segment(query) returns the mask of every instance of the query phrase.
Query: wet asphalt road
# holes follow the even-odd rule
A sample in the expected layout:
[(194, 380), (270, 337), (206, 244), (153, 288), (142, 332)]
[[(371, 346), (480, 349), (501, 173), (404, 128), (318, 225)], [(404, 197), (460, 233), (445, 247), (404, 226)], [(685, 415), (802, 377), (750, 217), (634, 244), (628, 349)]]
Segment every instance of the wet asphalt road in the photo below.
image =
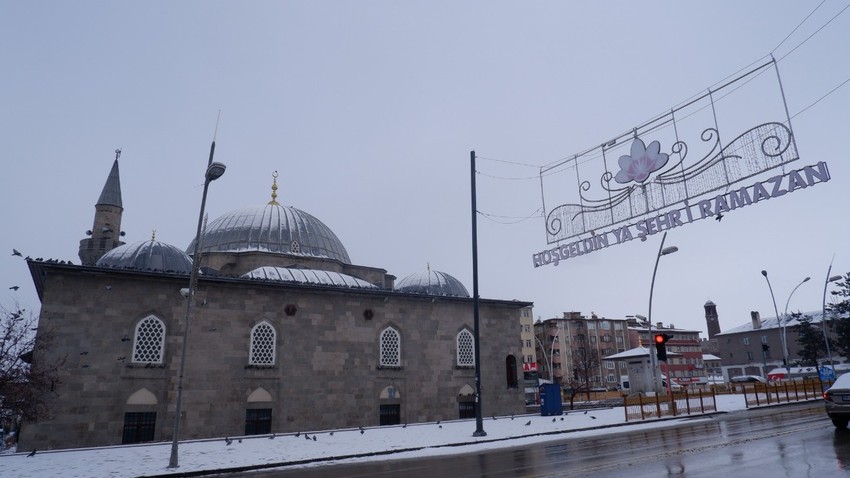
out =
[(306, 468), (272, 470), (246, 475), (254, 478), (289, 477), (439, 477), (612, 477), (736, 477), (818, 477), (850, 476), (850, 431), (835, 429), (824, 413), (822, 402), (720, 414), (710, 419), (669, 428), (619, 433), (589, 438), (570, 438), (528, 446), (447, 456), (348, 464), (324, 465)]

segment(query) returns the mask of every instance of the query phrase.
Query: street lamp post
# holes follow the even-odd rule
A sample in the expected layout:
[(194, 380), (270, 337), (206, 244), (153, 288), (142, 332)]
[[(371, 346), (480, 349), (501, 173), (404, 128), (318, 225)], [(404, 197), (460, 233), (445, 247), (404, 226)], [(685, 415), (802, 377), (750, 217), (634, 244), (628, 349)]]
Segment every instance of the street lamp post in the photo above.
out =
[[(549, 376), (550, 381), (554, 384), (553, 365), (553, 358), (554, 340), (550, 345), (550, 351), (547, 357), (545, 346), (540, 340), (535, 332), (534, 337), (537, 343), (540, 347), (543, 353), (544, 357), (544, 363), (548, 366)], [(557, 337), (561, 329), (556, 325), (557, 331), (553, 337)]]
[[(664, 243), (666, 239), (667, 231), (662, 235), (662, 239), (656, 259), (652, 277), (649, 299), (648, 310), (649, 338), (652, 342), (652, 302), (655, 280), (659, 262), (661, 256), (671, 254), (678, 251), (678, 247), (672, 246), (664, 248)], [(653, 374), (653, 387), (656, 394), (658, 393), (659, 382), (658, 377), (657, 363), (654, 346), (650, 346), (650, 364)], [(668, 384), (671, 379), (671, 377), (668, 377)]]
[(834, 282), (842, 279), (842, 276), (838, 275), (830, 277), (832, 264), (831, 262), (827, 272), (827, 277), (825, 281), (824, 287), (822, 307), (821, 325), (828, 358), (833, 374), (835, 370), (834, 367), (833, 359), (826, 330), (827, 319), (825, 310), (827, 289), (830, 282)]
[(171, 452), (168, 468), (179, 468), (178, 457), (178, 445), (185, 365), (188, 338), (194, 302), (194, 294), (197, 286), (201, 252), (202, 227), (209, 184), (224, 174), (226, 166), (222, 163), (212, 161), (216, 142), (213, 140), (211, 147), (207, 170), (206, 171), (195, 242), (194, 252), (188, 292), (180, 359), (179, 373), (178, 377), (176, 403)]
[(781, 340), (783, 348), (783, 359), (785, 363), (786, 373), (790, 375), (790, 365), (788, 348), (787, 344), (786, 327), (788, 321), (787, 314), (787, 309), (791, 298), (796, 290), (804, 283), (810, 280), (810, 277), (807, 277), (802, 281), (793, 289), (786, 302), (785, 308), (783, 316), (780, 317), (776, 304), (775, 298), (769, 278), (766, 270), (762, 270), (761, 273), (766, 279), (770, 292), (778, 323), (781, 325)]
[(786, 327), (789, 320), (788, 313), (788, 306), (792, 297), (794, 293), (801, 285), (810, 280), (810, 277), (805, 277), (792, 291), (787, 300), (786, 303), (783, 316), (782, 328), (782, 332), (784, 351), (784, 355), (786, 363), (786, 371), (790, 374), (790, 366), (789, 355), (786, 332)]

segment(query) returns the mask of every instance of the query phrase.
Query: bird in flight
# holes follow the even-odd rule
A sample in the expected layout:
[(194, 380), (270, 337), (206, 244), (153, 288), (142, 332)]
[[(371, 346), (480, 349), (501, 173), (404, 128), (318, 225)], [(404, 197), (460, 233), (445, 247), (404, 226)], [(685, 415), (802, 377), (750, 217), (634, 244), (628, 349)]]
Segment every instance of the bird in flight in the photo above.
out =
[(18, 250), (14, 249), (13, 248), (12, 256), (17, 256), (22, 257), (22, 255)]

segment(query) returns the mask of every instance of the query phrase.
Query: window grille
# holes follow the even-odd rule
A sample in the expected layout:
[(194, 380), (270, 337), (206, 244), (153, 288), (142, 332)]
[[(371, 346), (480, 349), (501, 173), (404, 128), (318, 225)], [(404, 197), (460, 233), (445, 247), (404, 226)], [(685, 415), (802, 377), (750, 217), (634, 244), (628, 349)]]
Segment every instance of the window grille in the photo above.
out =
[(380, 335), (380, 366), (401, 367), (400, 354), (400, 334), (394, 329), (390, 327), (383, 330)]
[(459, 332), (457, 336), (457, 366), (474, 366), (474, 343), (472, 334), (468, 330), (464, 329)]
[(133, 362), (138, 363), (162, 363), (165, 333), (165, 325), (161, 320), (153, 316), (148, 316), (137, 324), (135, 334), (133, 354)]
[(155, 436), (154, 434), (155, 430), (156, 416), (156, 412), (126, 412), (124, 419), (124, 424), (122, 440), (122, 444), (140, 443), (153, 441)]
[(246, 412), (245, 431), (245, 435), (250, 435), (267, 434), (271, 432), (272, 409), (247, 409)]
[(274, 365), (275, 361), (275, 350), (276, 336), (274, 328), (267, 322), (261, 322), (252, 329), (250, 349), (249, 364), (254, 365)]

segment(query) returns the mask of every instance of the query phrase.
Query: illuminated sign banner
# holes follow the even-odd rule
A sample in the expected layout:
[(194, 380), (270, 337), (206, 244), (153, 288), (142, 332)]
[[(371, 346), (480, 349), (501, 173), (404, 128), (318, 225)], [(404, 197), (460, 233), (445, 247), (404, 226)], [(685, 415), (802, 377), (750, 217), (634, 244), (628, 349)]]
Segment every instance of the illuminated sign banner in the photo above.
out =
[[(643, 241), (649, 236), (709, 217), (720, 218), (725, 213), (828, 181), (830, 177), (826, 162), (786, 171), (786, 166), (799, 158), (778, 75), (765, 75), (776, 62), (770, 61), (750, 71), (600, 145), (540, 169), (544, 205), (547, 243), (554, 246), (531, 256), (535, 267), (552, 264), (639, 238)], [(721, 122), (726, 130), (739, 132), (731, 140), (721, 135)], [(546, 213), (546, 204), (559, 204)], [(779, 170), (779, 174), (767, 177), (770, 170)], [(782, 123), (772, 120), (784, 116)]]

